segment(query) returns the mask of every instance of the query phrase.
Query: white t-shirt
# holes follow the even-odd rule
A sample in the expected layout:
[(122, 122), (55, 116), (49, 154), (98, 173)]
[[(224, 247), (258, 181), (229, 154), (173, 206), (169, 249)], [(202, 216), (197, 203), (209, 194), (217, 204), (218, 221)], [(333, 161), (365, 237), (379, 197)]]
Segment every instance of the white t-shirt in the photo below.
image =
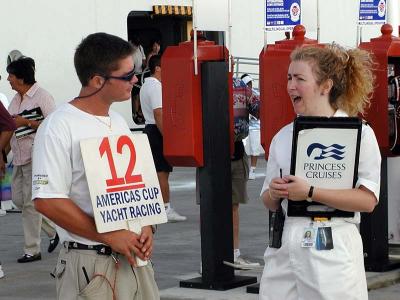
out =
[(147, 59), (146, 58), (143, 48), (140, 44), (137, 48), (136, 46), (135, 49), (133, 53), (134, 69), (135, 73), (141, 73), (142, 71), (143, 60)]
[[(110, 109), (109, 113), (109, 117), (94, 116), (79, 109), (68, 103), (61, 106), (46, 118), (39, 128), (35, 138), (33, 149), (32, 192), (32, 199), (37, 198), (69, 198), (87, 214), (93, 217), (93, 210), (91, 201), (80, 148), (80, 140), (97, 137), (126, 134), (130, 134), (130, 130), (124, 119), (118, 114)], [(61, 241), (74, 241), (89, 245), (98, 244), (98, 242), (89, 240), (69, 232), (57, 226), (57, 230)], [(111, 129), (106, 125), (111, 123)]]
[[(379, 201), (380, 185), (380, 173), (381, 159), (379, 147), (374, 133), (371, 127), (363, 124), (362, 129), (360, 149), (359, 159), (357, 188), (362, 185), (375, 194), (376, 197)], [(260, 196), (267, 190), (272, 179), (280, 176), (280, 169), (282, 169), (282, 175), (290, 175), (290, 169), (292, 142), (293, 130), (293, 123), (290, 123), (281, 129), (273, 138), (270, 147), (265, 179)], [(354, 218), (345, 218), (348, 222), (359, 223), (360, 221), (360, 213), (356, 212)], [(347, 117), (348, 115), (343, 111), (337, 110), (333, 117)], [(287, 198), (282, 202), (282, 206), (286, 212), (287, 210)]]
[(154, 117), (154, 113), (153, 110), (158, 108), (162, 108), (162, 87), (161, 82), (157, 79), (153, 77), (147, 77), (145, 81), (140, 90), (140, 101), (142, 110), (145, 120), (145, 124), (156, 124)]

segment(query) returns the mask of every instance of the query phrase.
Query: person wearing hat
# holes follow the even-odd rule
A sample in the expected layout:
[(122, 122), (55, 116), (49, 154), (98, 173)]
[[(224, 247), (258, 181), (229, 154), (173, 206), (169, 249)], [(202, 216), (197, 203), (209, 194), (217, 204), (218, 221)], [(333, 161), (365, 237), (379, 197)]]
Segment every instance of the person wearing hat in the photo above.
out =
[[(256, 177), (255, 171), (257, 163), (258, 156), (262, 155), (264, 152), (260, 142), (260, 123), (259, 119), (250, 114), (249, 117), (249, 135), (244, 141), (246, 153), (250, 156), (250, 162), (249, 179), (253, 181)], [(252, 83), (253, 80), (251, 76), (247, 74), (242, 74), (241, 79), (254, 93), (258, 94), (258, 92), (253, 88)]]

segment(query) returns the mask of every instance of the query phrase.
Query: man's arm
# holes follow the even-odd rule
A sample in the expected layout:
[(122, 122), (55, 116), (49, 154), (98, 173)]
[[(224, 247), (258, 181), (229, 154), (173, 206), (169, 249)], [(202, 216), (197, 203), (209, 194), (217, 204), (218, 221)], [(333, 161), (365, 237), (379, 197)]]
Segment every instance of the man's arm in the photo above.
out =
[(2, 131), (0, 135), (0, 151), (5, 150), (7, 147), (12, 136), (14, 131)]
[(163, 130), (162, 117), (162, 108), (157, 108), (153, 110), (155, 122), (156, 122), (156, 125), (161, 133), (162, 134), (163, 134)]
[(53, 221), (59, 226), (70, 232), (88, 239), (110, 246), (114, 251), (122, 254), (126, 257), (130, 264), (136, 266), (136, 261), (132, 254), (132, 252), (141, 259), (145, 260), (150, 257), (152, 250), (152, 235), (151, 226), (142, 227), (142, 233), (140, 236), (128, 230), (121, 230), (105, 233), (97, 233), (94, 219), (88, 215), (69, 199), (61, 198), (35, 198), (34, 203), (36, 210)]
[(5, 173), (5, 162), (3, 158), (3, 153), (2, 155), (3, 150), (7, 153), (6, 148), (8, 147), (9, 143), (15, 129), (16, 129), (16, 125), (12, 117), (8, 112), (1, 102), (0, 103), (0, 133), (1, 131), (0, 138), (0, 178), (4, 178), (3, 177)]
[(3, 158), (3, 150), (7, 153), (6, 149), (13, 134), (13, 131), (4, 131), (0, 133), (0, 179), (2, 179), (4, 177), (6, 169), (5, 166), (5, 162)]
[(31, 120), (25, 118), (19, 115), (14, 115), (14, 120), (18, 128), (24, 126), (29, 127), (33, 129), (37, 129), (41, 123), (41, 121)]

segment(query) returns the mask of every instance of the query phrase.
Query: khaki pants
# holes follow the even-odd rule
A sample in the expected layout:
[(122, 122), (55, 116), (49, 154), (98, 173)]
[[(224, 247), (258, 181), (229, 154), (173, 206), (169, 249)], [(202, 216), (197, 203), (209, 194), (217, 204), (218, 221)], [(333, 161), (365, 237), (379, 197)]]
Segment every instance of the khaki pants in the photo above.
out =
[(32, 186), (32, 163), (13, 167), (12, 184), (12, 200), (17, 207), (22, 210), (22, 219), (25, 242), (24, 253), (34, 255), (40, 252), (40, 231), (41, 227), (50, 238), (54, 236), (56, 232), (50, 220), (44, 218), (42, 223), (42, 215), (35, 210), (33, 201), (31, 200)]
[[(119, 262), (118, 268), (111, 256), (99, 255), (93, 250), (85, 250), (67, 249), (63, 247), (60, 252), (57, 264), (54, 273), (56, 279), (57, 295), (57, 299), (68, 300), (94, 299), (99, 300), (113, 300), (113, 288), (115, 285), (115, 295), (117, 300), (156, 300), (160, 299), (158, 288), (154, 279), (154, 272), (150, 262), (144, 267), (132, 268), (123, 255), (118, 256)], [(85, 269), (89, 280), (88, 282), (84, 273), (83, 268)]]

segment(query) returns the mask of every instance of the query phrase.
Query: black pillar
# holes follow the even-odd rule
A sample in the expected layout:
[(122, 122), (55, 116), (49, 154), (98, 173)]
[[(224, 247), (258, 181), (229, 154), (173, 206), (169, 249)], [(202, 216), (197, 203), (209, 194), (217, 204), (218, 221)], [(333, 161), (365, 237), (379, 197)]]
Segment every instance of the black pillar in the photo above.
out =
[(202, 277), (179, 282), (181, 287), (185, 287), (220, 290), (224, 290), (257, 282), (255, 277), (235, 276), (233, 268), (225, 265), (223, 261), (233, 261), (232, 201), (230, 157), (230, 130), (228, 80), (227, 62), (206, 62), (201, 65), (202, 97), (203, 135), (204, 167), (199, 168), (201, 237), (202, 267)]

